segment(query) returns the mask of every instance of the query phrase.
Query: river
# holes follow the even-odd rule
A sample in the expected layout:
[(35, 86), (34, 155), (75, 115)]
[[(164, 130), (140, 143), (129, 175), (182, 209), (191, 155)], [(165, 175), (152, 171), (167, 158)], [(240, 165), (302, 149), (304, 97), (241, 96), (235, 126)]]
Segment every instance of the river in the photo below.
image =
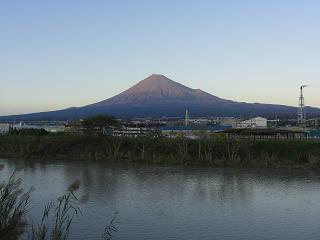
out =
[(24, 190), (33, 186), (29, 215), (35, 222), (41, 218), (45, 204), (63, 194), (69, 185), (76, 180), (80, 180), (81, 186), (77, 194), (81, 196), (88, 196), (88, 201), (80, 205), (82, 212), (82, 216), (78, 216), (75, 220), (70, 233), (70, 239), (100, 239), (106, 224), (111, 220), (113, 215), (117, 213), (115, 225), (117, 229), (114, 239), (122, 240), (165, 239), (202, 240), (217, 239), (221, 240), (234, 239), (245, 240), (268, 239), (295, 240), (320, 239), (320, 172), (314, 171), (290, 170), (263, 170), (217, 169), (190, 167), (134, 166), (113, 166), (109, 164), (98, 162), (47, 162), (43, 163), (31, 161), (6, 160), (2, 159), (0, 164), (4, 164), (4, 169), (0, 173), (0, 181), (6, 180), (16, 168), (16, 177), (22, 178)]

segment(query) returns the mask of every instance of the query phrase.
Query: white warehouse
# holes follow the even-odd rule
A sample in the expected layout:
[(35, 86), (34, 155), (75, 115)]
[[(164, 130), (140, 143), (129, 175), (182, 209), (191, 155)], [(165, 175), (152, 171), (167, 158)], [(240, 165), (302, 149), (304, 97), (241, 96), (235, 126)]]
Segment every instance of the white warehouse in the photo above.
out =
[(3, 134), (5, 134), (9, 132), (10, 128), (10, 124), (8, 123), (0, 123), (0, 135)]
[(256, 117), (254, 118), (253, 118), (237, 123), (237, 128), (267, 128), (267, 119), (262, 117)]

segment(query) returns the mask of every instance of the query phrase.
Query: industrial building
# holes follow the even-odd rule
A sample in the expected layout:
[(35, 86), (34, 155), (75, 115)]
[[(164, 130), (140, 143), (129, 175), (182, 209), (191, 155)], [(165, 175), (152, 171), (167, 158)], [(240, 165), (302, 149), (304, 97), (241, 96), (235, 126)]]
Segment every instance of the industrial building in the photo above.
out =
[(110, 131), (107, 130), (103, 133), (105, 133), (105, 135), (120, 136), (131, 137), (135, 137), (151, 135), (156, 135), (157, 133), (157, 131), (155, 129), (143, 127), (120, 127), (122, 128), (118, 128), (110, 129)]
[(267, 119), (262, 117), (256, 117), (243, 121), (239, 122), (236, 124), (236, 128), (267, 128)]
[(166, 137), (176, 137), (181, 136), (196, 139), (202, 133), (207, 133), (205, 134), (222, 132), (225, 130), (230, 129), (233, 127), (231, 126), (213, 125), (205, 126), (192, 126), (188, 125), (190, 126), (169, 126), (161, 127), (160, 130), (162, 135)]
[(309, 139), (309, 137), (308, 132), (301, 130), (276, 129), (232, 129), (224, 131), (226, 137), (229, 138), (242, 139), (261, 140), (265, 139), (284, 140), (300, 140)]
[(38, 123), (27, 124), (22, 122), (20, 122), (20, 123), (12, 125), (12, 128), (17, 130), (30, 129), (43, 129), (49, 132), (55, 133), (58, 132), (63, 132), (65, 131), (65, 127), (62, 123), (58, 124)]
[(0, 123), (0, 135), (7, 134), (9, 132), (10, 128), (10, 124), (8, 123)]

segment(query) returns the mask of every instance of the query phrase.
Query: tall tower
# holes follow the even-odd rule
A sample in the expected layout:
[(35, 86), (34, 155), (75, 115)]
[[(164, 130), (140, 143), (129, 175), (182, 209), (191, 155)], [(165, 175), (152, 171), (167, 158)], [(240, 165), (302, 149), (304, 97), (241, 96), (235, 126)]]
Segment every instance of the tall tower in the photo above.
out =
[(304, 123), (306, 119), (306, 115), (304, 107), (305, 102), (304, 104), (303, 88), (307, 87), (307, 85), (302, 85), (300, 88), (299, 106), (298, 109), (298, 124), (302, 124)]
[(189, 124), (189, 113), (188, 109), (186, 109), (185, 116), (185, 126), (188, 126)]

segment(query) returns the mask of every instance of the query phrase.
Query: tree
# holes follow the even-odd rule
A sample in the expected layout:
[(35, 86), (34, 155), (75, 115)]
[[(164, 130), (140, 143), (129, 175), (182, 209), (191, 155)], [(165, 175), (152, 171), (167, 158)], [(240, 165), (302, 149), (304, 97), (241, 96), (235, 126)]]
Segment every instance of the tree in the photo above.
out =
[(95, 134), (100, 135), (104, 134), (105, 130), (109, 129), (113, 127), (117, 127), (120, 125), (118, 120), (114, 117), (109, 115), (98, 115), (96, 116), (88, 117), (81, 122), (83, 127), (86, 134)]

